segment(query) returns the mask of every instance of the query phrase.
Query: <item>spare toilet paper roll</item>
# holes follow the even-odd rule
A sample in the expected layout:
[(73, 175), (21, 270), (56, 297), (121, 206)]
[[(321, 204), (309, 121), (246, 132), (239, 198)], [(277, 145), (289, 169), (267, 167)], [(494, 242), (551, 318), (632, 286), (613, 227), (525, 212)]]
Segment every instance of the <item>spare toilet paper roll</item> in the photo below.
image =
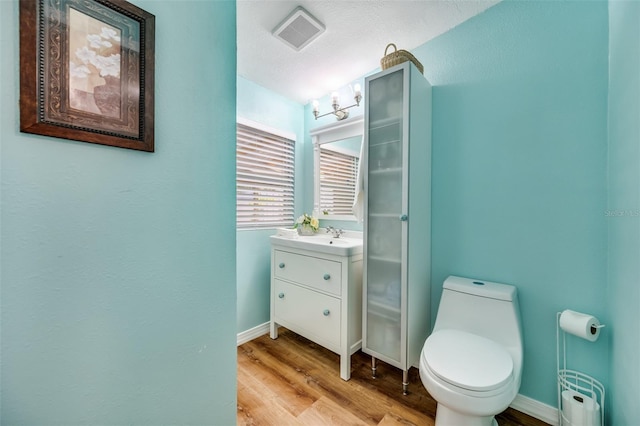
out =
[(561, 394), (562, 400), (562, 414), (565, 420), (571, 424), (573, 420), (572, 406), (571, 401), (573, 396), (575, 392), (568, 390), (563, 390)]
[(593, 316), (569, 310), (566, 310), (561, 313), (559, 322), (560, 328), (566, 332), (593, 342), (598, 339), (600, 332), (601, 325), (598, 319)]
[(562, 392), (562, 414), (570, 426), (600, 426), (600, 407), (598, 403), (588, 396), (571, 390), (566, 390)]

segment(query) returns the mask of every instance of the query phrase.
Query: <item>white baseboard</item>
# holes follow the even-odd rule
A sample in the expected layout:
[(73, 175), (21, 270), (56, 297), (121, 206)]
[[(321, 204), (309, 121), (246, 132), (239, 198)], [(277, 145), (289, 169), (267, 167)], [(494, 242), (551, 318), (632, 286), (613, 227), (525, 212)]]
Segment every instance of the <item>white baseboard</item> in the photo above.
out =
[(250, 329), (237, 334), (237, 346), (252, 340), (265, 334), (269, 333), (270, 322), (266, 322)]
[(512, 408), (516, 410), (538, 419), (553, 426), (558, 426), (558, 410), (554, 407), (525, 396), (518, 394), (510, 406)]
[[(558, 410), (554, 407), (525, 396), (518, 394), (510, 406), (512, 408), (540, 420), (553, 426), (558, 426)], [(270, 323), (266, 322), (255, 327), (237, 334), (237, 345), (240, 345), (270, 332)]]

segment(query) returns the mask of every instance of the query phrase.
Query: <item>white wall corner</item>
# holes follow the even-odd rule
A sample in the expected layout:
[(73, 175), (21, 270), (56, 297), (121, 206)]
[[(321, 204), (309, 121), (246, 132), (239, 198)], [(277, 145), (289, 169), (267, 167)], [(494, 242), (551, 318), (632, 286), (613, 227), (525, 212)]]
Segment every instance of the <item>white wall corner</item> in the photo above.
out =
[(558, 410), (554, 407), (525, 396), (520, 394), (518, 394), (510, 406), (512, 408), (516, 410), (538, 419), (553, 426), (558, 426)]
[(237, 334), (237, 346), (252, 340), (265, 334), (269, 333), (269, 329), (270, 323), (266, 322), (250, 329)]

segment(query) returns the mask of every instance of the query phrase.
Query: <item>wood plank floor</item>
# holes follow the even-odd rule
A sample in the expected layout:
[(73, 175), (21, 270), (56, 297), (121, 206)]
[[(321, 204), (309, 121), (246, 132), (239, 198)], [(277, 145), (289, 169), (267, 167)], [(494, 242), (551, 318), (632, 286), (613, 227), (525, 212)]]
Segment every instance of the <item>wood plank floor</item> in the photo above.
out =
[[(339, 378), (339, 356), (324, 348), (282, 327), (278, 339), (272, 340), (267, 334), (238, 347), (238, 392), (237, 425), (283, 426), (288, 425), (374, 425), (386, 426), (434, 425), (436, 403), (429, 395), (421, 383), (417, 369), (412, 368), (409, 373), (409, 396), (402, 395), (402, 371), (378, 361), (378, 377), (372, 380), (370, 365), (371, 358), (359, 351), (352, 356), (352, 376), (348, 382)], [(539, 426), (545, 423), (514, 410), (508, 409), (496, 418), (501, 426)]]

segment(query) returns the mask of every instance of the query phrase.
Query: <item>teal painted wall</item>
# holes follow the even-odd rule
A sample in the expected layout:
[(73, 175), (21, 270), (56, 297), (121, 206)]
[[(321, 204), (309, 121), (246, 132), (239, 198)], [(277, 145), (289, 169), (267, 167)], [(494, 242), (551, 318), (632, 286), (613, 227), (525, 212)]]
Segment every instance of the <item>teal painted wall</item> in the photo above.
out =
[[(270, 317), (269, 293), (270, 287), (270, 243), (269, 236), (275, 234), (275, 229), (263, 229), (259, 230), (237, 230), (237, 333), (243, 332), (269, 321)], [(297, 139), (296, 149), (295, 196), (296, 217), (302, 212), (303, 184), (305, 171), (313, 164), (305, 165), (305, 138), (303, 114), (303, 106), (264, 88), (242, 77), (237, 78), (237, 116), (283, 131), (295, 134)]]
[(608, 304), (612, 325), (609, 331), (611, 338), (610, 386), (607, 397), (611, 402), (611, 425), (631, 425), (640, 422), (640, 407), (637, 402), (640, 394), (640, 285), (640, 48), (640, 2), (613, 1), (609, 3), (610, 51), (609, 108), (608, 196), (607, 219), (609, 233)]
[[(606, 304), (607, 292), (607, 224), (603, 213), (606, 207), (607, 171), (608, 7), (606, 2), (534, 2), (504, 1), (413, 51), (425, 68), (425, 74), (433, 85), (432, 318), (436, 315), (443, 279), (453, 274), (513, 284), (518, 287), (524, 333), (524, 367), (521, 394), (550, 405), (556, 406), (556, 313), (568, 308), (597, 315), (604, 324), (611, 320)], [(594, 344), (569, 336), (568, 366), (597, 377), (608, 385), (608, 331)]]
[(55, 424), (234, 424), (236, 416), (235, 330), (236, 298), (235, 235), (235, 1), (134, 1), (138, 5), (156, 16), (156, 153), (147, 153), (19, 133), (18, 1), (1, 0), (0, 4), (1, 74), (0, 102), (1, 206), (1, 307), (2, 317), (1, 424)]

